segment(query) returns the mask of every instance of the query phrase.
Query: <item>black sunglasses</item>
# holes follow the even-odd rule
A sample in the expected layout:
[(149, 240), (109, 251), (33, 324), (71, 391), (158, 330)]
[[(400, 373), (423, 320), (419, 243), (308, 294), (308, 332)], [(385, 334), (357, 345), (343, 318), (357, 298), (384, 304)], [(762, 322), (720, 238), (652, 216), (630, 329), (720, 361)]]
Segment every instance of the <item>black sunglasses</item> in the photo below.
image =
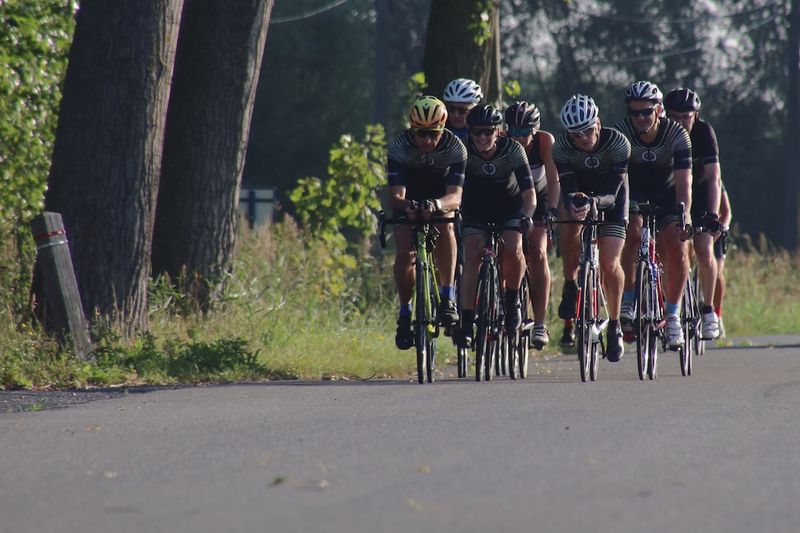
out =
[(452, 105), (446, 105), (446, 108), (450, 114), (466, 115), (469, 113), (470, 109), (469, 107), (465, 107)]
[(633, 117), (637, 116), (648, 117), (652, 115), (655, 111), (655, 107), (651, 107), (640, 110), (627, 109), (627, 115)]
[(470, 130), (471, 135), (476, 136), (491, 136), (496, 131), (495, 128), (474, 128)]
[(426, 129), (418, 129), (420, 128), (414, 130), (415, 134), (420, 137), (427, 138), (435, 138), (442, 133), (440, 130)]

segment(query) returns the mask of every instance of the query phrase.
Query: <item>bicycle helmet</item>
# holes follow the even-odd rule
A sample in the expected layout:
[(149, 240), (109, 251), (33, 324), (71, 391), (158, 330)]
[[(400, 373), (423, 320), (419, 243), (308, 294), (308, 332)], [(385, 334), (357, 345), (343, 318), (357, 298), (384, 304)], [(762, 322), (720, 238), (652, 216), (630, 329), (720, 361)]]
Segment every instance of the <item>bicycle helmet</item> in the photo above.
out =
[(667, 109), (671, 111), (682, 112), (699, 111), (701, 106), (701, 101), (696, 92), (686, 88), (679, 88), (671, 91), (664, 97), (664, 104)]
[(599, 110), (593, 99), (587, 95), (577, 94), (571, 97), (563, 106), (560, 113), (561, 124), (568, 130), (574, 132), (581, 131), (595, 124), (599, 116)]
[(409, 119), (411, 127), (415, 128), (443, 130), (447, 119), (447, 111), (443, 102), (433, 96), (422, 96), (415, 101), (412, 106), (409, 113)]
[(499, 110), (487, 104), (475, 106), (467, 116), (467, 123), (469, 127), (482, 126), (498, 126), (502, 123), (503, 119), (502, 115)]
[(649, 101), (657, 104), (661, 103), (663, 96), (656, 84), (648, 81), (637, 81), (627, 88), (625, 95), (625, 101), (629, 102), (633, 100)]
[(443, 96), (444, 101), (455, 103), (477, 104), (482, 100), (483, 94), (479, 85), (471, 79), (459, 78), (450, 82), (445, 89)]
[(523, 101), (518, 101), (506, 107), (505, 114), (505, 121), (507, 126), (517, 128), (530, 128), (538, 130), (540, 127), (540, 112), (534, 104)]

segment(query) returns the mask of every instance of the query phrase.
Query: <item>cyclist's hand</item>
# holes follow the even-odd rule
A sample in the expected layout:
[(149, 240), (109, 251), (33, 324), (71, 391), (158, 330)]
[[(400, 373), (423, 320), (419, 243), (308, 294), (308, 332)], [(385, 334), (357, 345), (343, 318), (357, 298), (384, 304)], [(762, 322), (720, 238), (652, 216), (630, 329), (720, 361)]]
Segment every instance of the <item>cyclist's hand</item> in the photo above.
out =
[(415, 201), (408, 201), (404, 211), (406, 215), (409, 220), (416, 220), (417, 214), (419, 210), (419, 204)]
[(571, 198), (569, 209), (570, 215), (574, 220), (581, 221), (586, 219), (590, 210), (591, 202), (589, 201), (589, 197), (582, 193), (575, 193)]
[(720, 223), (718, 214), (714, 213), (707, 213), (702, 220), (702, 224), (705, 229), (716, 239), (720, 235), (722, 227)]
[(687, 213), (684, 219), (684, 224), (682, 227), (679, 219), (676, 225), (676, 231), (678, 232), (681, 242), (686, 241), (692, 238), (691, 229), (692, 231), (692, 223), (691, 219)]
[(432, 217), (437, 210), (436, 205), (433, 200), (427, 200), (422, 203), (420, 213), (423, 219), (427, 221)]
[(552, 223), (558, 220), (558, 209), (556, 208), (548, 208), (546, 212), (546, 219), (548, 223)]

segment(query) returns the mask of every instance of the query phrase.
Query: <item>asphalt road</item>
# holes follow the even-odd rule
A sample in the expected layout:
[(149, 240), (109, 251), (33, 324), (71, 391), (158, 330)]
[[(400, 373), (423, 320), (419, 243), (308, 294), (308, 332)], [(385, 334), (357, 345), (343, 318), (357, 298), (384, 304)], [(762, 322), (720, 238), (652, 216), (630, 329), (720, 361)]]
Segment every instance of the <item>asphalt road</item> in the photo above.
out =
[(346, 382), (294, 382), (177, 389), (125, 395), (62, 409), (0, 415), (0, 532), (314, 532), (573, 531), (610, 532), (797, 532), (800, 528), (800, 345), (796, 339), (782, 340), (784, 346), (717, 349), (696, 360), (694, 376), (681, 378), (676, 353), (661, 358), (656, 382), (639, 382), (630, 352), (618, 365), (602, 361), (599, 382), (582, 384), (573, 357), (560, 357), (533, 364), (534, 376), (522, 382), (498, 379), (490, 383), (445, 379), (425, 387), (406, 381)]

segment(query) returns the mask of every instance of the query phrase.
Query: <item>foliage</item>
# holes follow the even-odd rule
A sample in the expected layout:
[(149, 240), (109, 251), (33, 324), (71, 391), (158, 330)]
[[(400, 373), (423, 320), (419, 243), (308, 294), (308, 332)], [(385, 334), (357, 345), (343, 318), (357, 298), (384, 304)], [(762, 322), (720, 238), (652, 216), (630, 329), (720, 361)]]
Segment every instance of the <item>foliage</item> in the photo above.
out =
[(521, 86), (518, 80), (507, 80), (503, 82), (503, 90), (506, 96), (507, 96), (512, 100), (517, 100), (521, 92)]
[(343, 251), (347, 249), (344, 231), (354, 235), (355, 249), (351, 246), (349, 250), (359, 256), (358, 248), (366, 237), (375, 232), (375, 214), (380, 208), (379, 191), (385, 184), (385, 168), (386, 146), (383, 127), (379, 125), (368, 125), (366, 129), (364, 141), (360, 142), (348, 134), (341, 136), (338, 144), (331, 148), (328, 169), (329, 177), (325, 180), (315, 177), (301, 178), (289, 197), (293, 203), (299, 220), (309, 228), (324, 241)]
[(492, 38), (491, 19), (491, 12), (496, 9), (494, 0), (477, 0), (472, 5), (473, 11), (470, 16), (468, 24), (469, 31), (473, 34), (475, 43), (479, 46), (484, 45), (488, 40)]

